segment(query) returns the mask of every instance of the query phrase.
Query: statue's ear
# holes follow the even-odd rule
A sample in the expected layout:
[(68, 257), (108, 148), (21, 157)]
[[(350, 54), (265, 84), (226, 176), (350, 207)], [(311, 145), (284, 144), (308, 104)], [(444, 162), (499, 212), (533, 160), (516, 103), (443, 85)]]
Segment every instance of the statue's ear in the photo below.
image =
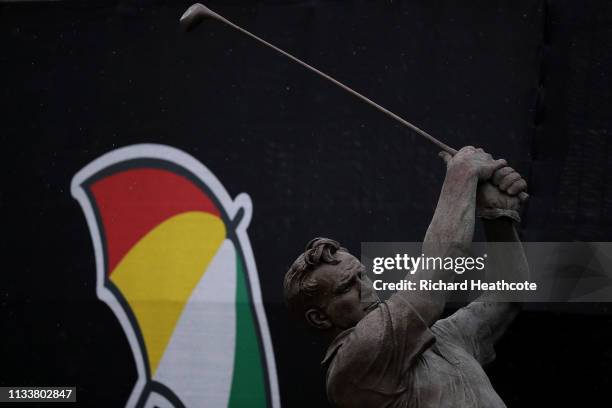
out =
[(309, 308), (305, 313), (305, 317), (308, 323), (313, 327), (322, 330), (328, 329), (332, 327), (332, 323), (327, 315), (323, 312), (316, 308)]

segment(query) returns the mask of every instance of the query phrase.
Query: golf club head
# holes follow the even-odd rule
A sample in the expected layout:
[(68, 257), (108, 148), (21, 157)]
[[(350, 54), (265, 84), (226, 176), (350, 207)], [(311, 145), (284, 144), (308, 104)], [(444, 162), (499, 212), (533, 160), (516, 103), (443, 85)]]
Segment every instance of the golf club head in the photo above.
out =
[(199, 3), (196, 3), (189, 7), (180, 18), (180, 24), (184, 31), (188, 32), (192, 30), (200, 24), (204, 19), (209, 18), (217, 18), (217, 14), (205, 6)]

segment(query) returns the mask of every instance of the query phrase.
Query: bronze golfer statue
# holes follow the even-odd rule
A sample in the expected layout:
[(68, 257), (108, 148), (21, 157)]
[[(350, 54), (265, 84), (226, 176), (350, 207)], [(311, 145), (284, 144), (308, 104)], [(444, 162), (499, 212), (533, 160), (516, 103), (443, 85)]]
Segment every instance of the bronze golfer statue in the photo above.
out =
[[(440, 320), (446, 301), (446, 292), (398, 291), (384, 302), (380, 301), (360, 261), (331, 239), (315, 238), (287, 271), (284, 282), (285, 297), (289, 308), (330, 341), (323, 363), (327, 370), (326, 382), (328, 399), (336, 407), (470, 407), (497, 408), (506, 406), (492, 386), (482, 366), (495, 358), (494, 345), (507, 329), (519, 310), (519, 304), (496, 301), (490, 292), (448, 317)], [(472, 242), (476, 215), (483, 218), (487, 240), (510, 242), (507, 256), (513, 262), (505, 264), (517, 274), (528, 275), (528, 268), (513, 223), (520, 220), (518, 213), (527, 182), (503, 160), (495, 160), (481, 149), (465, 147), (453, 156), (445, 152), (440, 153), (447, 166), (446, 176), (435, 212), (424, 239), (423, 252), (426, 256), (461, 256)], [(436, 270), (431, 279), (452, 282), (455, 273), (451, 270)]]

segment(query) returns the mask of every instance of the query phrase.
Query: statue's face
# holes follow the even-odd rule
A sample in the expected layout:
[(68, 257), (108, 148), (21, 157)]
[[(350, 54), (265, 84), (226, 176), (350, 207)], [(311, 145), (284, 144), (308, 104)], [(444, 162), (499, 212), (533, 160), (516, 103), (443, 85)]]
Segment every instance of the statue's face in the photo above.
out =
[(344, 330), (354, 326), (376, 306), (380, 301), (371, 281), (365, 274), (365, 268), (358, 259), (347, 252), (340, 251), (335, 254), (340, 261), (337, 265), (324, 264), (313, 271), (311, 278), (315, 279), (320, 289), (319, 300), (319, 309), (327, 318), (334, 327)]

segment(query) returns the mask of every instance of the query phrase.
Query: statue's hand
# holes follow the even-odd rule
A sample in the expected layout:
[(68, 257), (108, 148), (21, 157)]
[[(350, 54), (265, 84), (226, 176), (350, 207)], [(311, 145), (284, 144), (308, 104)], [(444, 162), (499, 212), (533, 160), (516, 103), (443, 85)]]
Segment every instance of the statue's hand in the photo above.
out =
[(475, 176), (480, 181), (484, 181), (490, 179), (497, 170), (502, 168), (508, 164), (504, 159), (495, 160), (491, 155), (480, 148), (476, 148), (472, 146), (465, 146), (453, 156), (449, 153), (445, 151), (441, 151), (439, 155), (445, 162), (448, 169), (455, 168), (467, 176)]
[(508, 217), (520, 223), (519, 209), (521, 205), (521, 201), (517, 195), (527, 189), (527, 184), (520, 174), (510, 167), (505, 166), (494, 172), (490, 180), (480, 184), (477, 193), (477, 215), (482, 218), (489, 219), (493, 219), (501, 217)]

